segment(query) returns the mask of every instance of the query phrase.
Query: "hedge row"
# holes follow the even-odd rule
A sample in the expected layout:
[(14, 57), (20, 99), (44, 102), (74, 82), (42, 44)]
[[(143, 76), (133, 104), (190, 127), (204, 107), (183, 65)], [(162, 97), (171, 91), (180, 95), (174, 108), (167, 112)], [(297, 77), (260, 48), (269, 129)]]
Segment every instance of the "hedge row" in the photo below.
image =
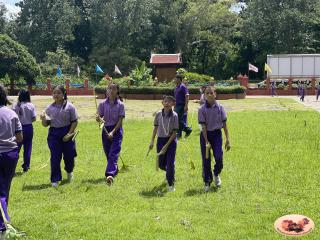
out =
[[(121, 93), (124, 94), (154, 94), (173, 95), (174, 90), (172, 89), (174, 88), (162, 87), (128, 87), (125, 87), (121, 88)], [(231, 87), (217, 87), (216, 90), (217, 94), (239, 94), (244, 93), (246, 92), (246, 88), (242, 86), (233, 86)], [(95, 90), (97, 94), (104, 94), (106, 91), (105, 87), (97, 86)], [(192, 94), (199, 94), (199, 88), (198, 88), (193, 87), (189, 88), (189, 93)]]

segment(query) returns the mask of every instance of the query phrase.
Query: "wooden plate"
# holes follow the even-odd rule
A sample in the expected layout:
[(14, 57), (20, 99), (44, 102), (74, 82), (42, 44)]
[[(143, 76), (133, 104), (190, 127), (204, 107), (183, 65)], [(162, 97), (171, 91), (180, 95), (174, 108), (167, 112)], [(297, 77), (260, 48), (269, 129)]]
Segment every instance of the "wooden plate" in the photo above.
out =
[[(295, 214), (291, 214), (293, 215), (286, 215), (279, 218), (275, 221), (274, 226), (275, 230), (279, 233), (286, 236), (303, 236), (308, 234), (313, 230), (315, 226), (313, 221), (308, 217), (301, 215)], [(287, 231), (287, 230), (283, 228), (282, 224), (284, 220), (290, 220), (294, 222), (294, 223), (298, 223), (300, 221), (304, 219), (305, 218), (309, 220), (309, 221), (304, 227), (302, 231), (298, 232), (294, 231)]]

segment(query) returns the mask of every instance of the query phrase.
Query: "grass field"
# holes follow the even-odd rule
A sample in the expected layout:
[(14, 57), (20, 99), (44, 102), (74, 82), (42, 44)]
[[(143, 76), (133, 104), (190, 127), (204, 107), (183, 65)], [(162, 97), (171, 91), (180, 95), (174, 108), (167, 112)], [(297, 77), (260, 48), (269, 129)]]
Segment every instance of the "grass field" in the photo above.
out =
[[(152, 130), (152, 113), (161, 107), (158, 101), (126, 101), (128, 116), (124, 124), (125, 135), (121, 155), (127, 168), (123, 169), (119, 160), (121, 170), (112, 187), (107, 187), (104, 182), (104, 173), (106, 162), (101, 143), (100, 131), (93, 120), (94, 102), (89, 98), (70, 98), (79, 109), (81, 120), (79, 127), (81, 131), (77, 139), (77, 158), (74, 181), (70, 184), (63, 183), (58, 189), (53, 189), (50, 184), (49, 152), (46, 142), (47, 129), (36, 123), (31, 170), (26, 174), (21, 174), (21, 159), (17, 168), (17, 176), (13, 180), (9, 210), (14, 225), (26, 231), (29, 235), (28, 239), (41, 240), (57, 239), (61, 240), (142, 239), (285, 239), (274, 231), (273, 222), (282, 215), (295, 213), (307, 215), (313, 219), (316, 224), (320, 221), (319, 191), (320, 175), (319, 113), (307, 109), (290, 99), (254, 99), (221, 101), (228, 111), (232, 150), (224, 155), (224, 170), (222, 174), (222, 189), (213, 189), (205, 195), (203, 188), (199, 142), (199, 133), (196, 113), (190, 115), (189, 120), (195, 130), (190, 137), (179, 142), (176, 159), (176, 193), (167, 193), (163, 184), (164, 172), (155, 172), (155, 152), (145, 159)], [(34, 101), (39, 109), (52, 101), (48, 98)], [(306, 239), (319, 239), (320, 231), (316, 228)], [(195, 112), (197, 104), (191, 104), (191, 112)], [(190, 161), (194, 162), (196, 169), (191, 171)]]

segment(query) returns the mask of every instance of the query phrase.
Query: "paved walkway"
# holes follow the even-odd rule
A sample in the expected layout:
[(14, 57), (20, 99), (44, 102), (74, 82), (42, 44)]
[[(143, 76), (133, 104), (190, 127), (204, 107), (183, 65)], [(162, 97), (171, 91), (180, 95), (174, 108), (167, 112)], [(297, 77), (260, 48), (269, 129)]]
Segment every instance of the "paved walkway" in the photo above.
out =
[[(300, 101), (298, 96), (280, 96), (280, 98), (289, 98), (294, 100), (302, 104), (307, 107), (311, 108), (319, 112), (320, 112), (320, 97), (318, 102), (316, 99), (315, 95), (308, 95), (310, 96), (305, 96), (304, 102), (302, 102)], [(273, 98), (270, 96), (245, 96), (248, 98)]]

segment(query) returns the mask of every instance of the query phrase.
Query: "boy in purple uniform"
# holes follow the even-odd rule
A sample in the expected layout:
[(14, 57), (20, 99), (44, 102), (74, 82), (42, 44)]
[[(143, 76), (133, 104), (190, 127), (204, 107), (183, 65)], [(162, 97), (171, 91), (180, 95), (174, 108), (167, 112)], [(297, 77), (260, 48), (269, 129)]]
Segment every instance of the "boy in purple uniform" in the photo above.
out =
[(184, 114), (188, 112), (189, 94), (189, 92), (187, 88), (182, 82), (183, 79), (181, 75), (177, 75), (175, 80), (176, 82), (176, 87), (174, 91), (174, 95), (176, 100), (176, 104), (174, 110), (178, 115), (179, 121), (179, 129), (177, 133), (177, 137), (180, 138), (182, 135), (182, 131), (186, 132), (186, 137), (190, 135), (192, 131), (192, 129), (191, 128), (186, 126), (186, 122), (184, 120)]
[(66, 89), (61, 85), (58, 86), (53, 89), (53, 96), (54, 102), (46, 108), (45, 112), (40, 115), (42, 121), (42, 125), (46, 127), (50, 126), (47, 140), (51, 155), (50, 161), (51, 165), (51, 182), (53, 187), (58, 187), (59, 183), (62, 179), (60, 163), (63, 155), (65, 166), (65, 170), (67, 173), (67, 178), (70, 183), (73, 178), (74, 160), (77, 155), (75, 143), (71, 139), (75, 132), (78, 122), (78, 116), (75, 108), (67, 99)]
[(23, 142), (18, 144), (19, 149), (19, 153), (23, 144), (24, 149), (23, 160), (23, 162), (22, 166), (24, 173), (28, 171), (30, 167), (30, 163), (32, 147), (33, 133), (33, 127), (32, 122), (36, 121), (36, 113), (34, 105), (31, 102), (30, 95), (29, 91), (25, 90), (21, 90), (19, 93), (17, 105), (16, 103), (13, 107), (13, 109), (17, 114), (22, 125), (23, 135), (24, 135)]
[(99, 104), (98, 111), (96, 119), (97, 122), (103, 122), (104, 126), (103, 125), (102, 138), (103, 147), (107, 160), (107, 165), (105, 173), (106, 182), (109, 186), (113, 184), (114, 179), (118, 173), (118, 166), (117, 164), (121, 149), (122, 142), (123, 136), (123, 130), (122, 126), (123, 118), (125, 118), (125, 112), (124, 105), (120, 96), (119, 93), (120, 90), (118, 85), (114, 83), (110, 83), (108, 87), (107, 92), (107, 99)]
[(304, 101), (305, 95), (305, 84), (303, 83), (301, 83), (299, 91), (300, 97), (300, 101)]
[(1, 125), (0, 132), (0, 211), (0, 239), (5, 239), (9, 231), (13, 229), (9, 223), (10, 219), (7, 208), (8, 204), (10, 187), (15, 171), (19, 156), (18, 143), (23, 141), (22, 128), (21, 124), (17, 115), (15, 112), (7, 107), (6, 106), (8, 102), (6, 91), (4, 87), (0, 84), (0, 121)]
[(198, 121), (202, 126), (202, 130), (200, 136), (200, 143), (202, 159), (203, 171), (203, 178), (205, 185), (204, 191), (209, 191), (210, 185), (213, 180), (213, 176), (211, 166), (211, 160), (210, 147), (213, 151), (213, 155), (215, 159), (215, 165), (213, 170), (215, 183), (217, 187), (221, 187), (221, 180), (219, 176), (223, 168), (223, 160), (222, 137), (222, 132), (221, 130), (223, 127), (226, 139), (225, 147), (228, 152), (231, 148), (229, 138), (229, 134), (227, 126), (227, 118), (226, 113), (223, 107), (216, 100), (216, 95), (214, 87), (210, 86), (206, 88), (205, 93), (206, 103), (202, 105), (198, 112)]
[(169, 192), (175, 191), (174, 185), (175, 177), (175, 157), (177, 145), (177, 132), (179, 128), (179, 121), (177, 113), (171, 110), (175, 103), (175, 99), (170, 96), (165, 96), (162, 102), (163, 106), (162, 110), (157, 112), (154, 121), (154, 128), (151, 141), (149, 148), (151, 151), (152, 147), (153, 149), (155, 136), (158, 135), (157, 142), (157, 150), (159, 157), (159, 168), (166, 171), (166, 177), (168, 184), (169, 188)]
[(316, 91), (316, 101), (317, 99), (317, 102), (320, 95), (320, 83), (319, 81)]

